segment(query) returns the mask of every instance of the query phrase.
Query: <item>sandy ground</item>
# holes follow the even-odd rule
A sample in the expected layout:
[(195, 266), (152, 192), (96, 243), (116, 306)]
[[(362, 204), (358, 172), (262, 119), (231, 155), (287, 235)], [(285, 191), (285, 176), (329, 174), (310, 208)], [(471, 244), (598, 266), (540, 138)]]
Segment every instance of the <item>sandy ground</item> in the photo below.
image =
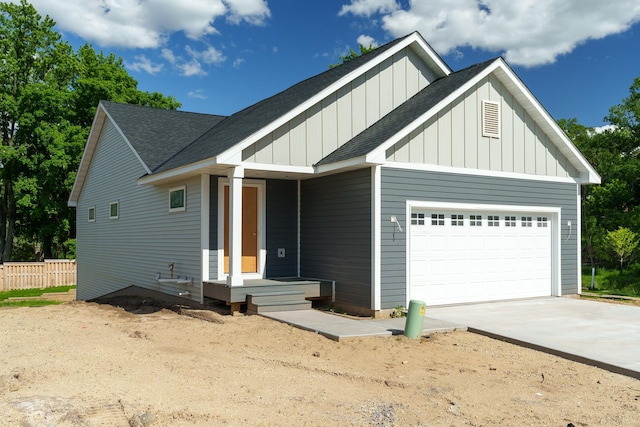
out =
[(640, 381), (467, 332), (436, 334), (418, 341), (400, 337), (357, 338), (338, 343), (312, 333), (257, 316), (230, 317), (211, 311), (175, 311), (147, 304), (121, 308), (103, 304), (76, 302), (40, 308), (0, 308), (0, 426), (9, 426), (325, 426), (497, 426), (637, 426), (640, 422)]

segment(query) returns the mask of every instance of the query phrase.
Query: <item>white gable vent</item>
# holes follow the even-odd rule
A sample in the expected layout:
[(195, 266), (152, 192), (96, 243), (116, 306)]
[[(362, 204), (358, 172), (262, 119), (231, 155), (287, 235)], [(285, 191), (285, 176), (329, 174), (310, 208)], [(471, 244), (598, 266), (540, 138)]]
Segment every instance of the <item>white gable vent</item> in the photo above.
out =
[(496, 102), (486, 100), (482, 100), (482, 135), (485, 137), (496, 138), (500, 138), (500, 104)]

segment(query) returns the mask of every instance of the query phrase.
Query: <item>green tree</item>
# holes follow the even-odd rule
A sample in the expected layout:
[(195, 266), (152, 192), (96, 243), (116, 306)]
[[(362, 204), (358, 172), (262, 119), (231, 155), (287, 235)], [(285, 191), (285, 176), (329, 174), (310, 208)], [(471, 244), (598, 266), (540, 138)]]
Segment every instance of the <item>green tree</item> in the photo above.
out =
[(90, 45), (82, 46), (77, 53), (53, 29), (55, 22), (47, 16), (42, 18), (30, 4), (23, 0), (18, 4), (0, 3), (0, 110), (0, 130), (2, 139), (0, 149), (0, 256), (2, 261), (11, 260), (14, 243), (18, 237), (22, 245), (37, 248), (40, 257), (65, 256), (65, 248), (73, 246), (64, 243), (75, 238), (75, 213), (66, 203), (98, 103), (100, 99), (164, 108), (177, 108), (181, 105), (173, 97), (139, 91), (135, 80), (127, 72), (121, 59), (112, 54), (97, 53)]
[(349, 54), (339, 57), (339, 62), (334, 64), (329, 65), (330, 68), (334, 68), (342, 64), (352, 60), (358, 57), (374, 50), (378, 47), (371, 45), (368, 48), (361, 44), (359, 44), (359, 53), (350, 48)]
[(624, 227), (619, 227), (617, 230), (608, 232), (606, 236), (605, 242), (612, 252), (618, 264), (620, 271), (623, 271), (625, 267), (627, 267), (633, 259), (634, 255), (639, 243), (638, 235), (629, 229)]

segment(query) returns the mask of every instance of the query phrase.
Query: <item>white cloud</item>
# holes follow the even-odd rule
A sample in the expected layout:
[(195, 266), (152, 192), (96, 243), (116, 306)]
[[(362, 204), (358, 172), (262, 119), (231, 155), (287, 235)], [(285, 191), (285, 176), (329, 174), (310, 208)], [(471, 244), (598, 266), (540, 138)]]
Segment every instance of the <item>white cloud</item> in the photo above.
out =
[(203, 100), (208, 98), (204, 93), (203, 89), (195, 89), (197, 90), (188, 92), (187, 96), (190, 98), (195, 99), (199, 99)]
[(343, 5), (339, 13), (340, 16), (350, 13), (356, 15), (368, 17), (376, 13), (386, 14), (398, 10), (400, 7), (395, 0), (352, 0), (350, 4), (346, 5)]
[(402, 9), (392, 0), (353, 0), (339, 11), (340, 16), (349, 13), (357, 16), (370, 17), (375, 14), (382, 15), (383, 28), (394, 37), (399, 37), (417, 29), (440, 54), (454, 53), (459, 46), (483, 49), (503, 54), (511, 64), (531, 66), (554, 62), (558, 56), (569, 53), (578, 45), (590, 39), (597, 39), (625, 31), (632, 25), (640, 20), (640, 2), (636, 0), (620, 0), (604, 2), (600, 0), (434, 0), (427, 2), (420, 0), (409, 0), (408, 8)]
[(364, 35), (360, 35), (357, 39), (358, 44), (368, 48), (371, 46), (376, 47), (378, 47), (378, 43), (373, 37), (369, 36), (362, 34)]
[(142, 55), (135, 56), (135, 62), (131, 63), (125, 62), (125, 65), (131, 70), (138, 72), (142, 71), (146, 72), (151, 75), (156, 74), (163, 69), (163, 64), (155, 64), (150, 61), (146, 56)]
[(229, 7), (230, 13), (227, 19), (234, 24), (238, 24), (245, 21), (253, 25), (264, 25), (264, 21), (271, 16), (271, 14), (267, 2), (264, 0), (224, 0), (225, 4)]
[(189, 55), (193, 58), (206, 64), (219, 64), (225, 61), (226, 57), (219, 51), (213, 47), (209, 47), (202, 51), (198, 51), (194, 49), (189, 46), (186, 46), (186, 50)]
[(202, 67), (201, 63), (194, 59), (189, 62), (185, 62), (177, 65), (177, 67), (180, 71), (182, 75), (187, 77), (194, 76), (199, 76), (197, 75), (204, 76), (208, 74)]
[(238, 58), (233, 61), (233, 67), (235, 68), (239, 68), (245, 61), (245, 59), (243, 58)]
[[(261, 25), (270, 15), (270, 11), (265, 0), (157, 0), (30, 0), (42, 16), (48, 14), (56, 21), (59, 29), (76, 35), (101, 46), (112, 47), (145, 48), (155, 48), (163, 46), (170, 35), (176, 32), (184, 32), (189, 38), (199, 39), (206, 35), (218, 33), (213, 24), (216, 19), (226, 17), (232, 22), (238, 23), (245, 21), (254, 25)], [(15, 4), (19, 0), (9, 0)]]

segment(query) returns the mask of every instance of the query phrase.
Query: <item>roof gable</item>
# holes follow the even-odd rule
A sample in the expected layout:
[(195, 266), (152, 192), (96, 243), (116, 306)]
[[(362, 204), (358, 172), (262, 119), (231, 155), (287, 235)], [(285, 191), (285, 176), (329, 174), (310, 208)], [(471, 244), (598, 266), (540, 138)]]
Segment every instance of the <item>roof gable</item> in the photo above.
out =
[(275, 95), (230, 116), (152, 172), (161, 173), (179, 167), (220, 156), (217, 163), (234, 162), (233, 157), (239, 156), (243, 149), (280, 125), (291, 119), (305, 109), (318, 102), (328, 93), (332, 92), (363, 74), (368, 70), (401, 49), (411, 44), (419, 46), (422, 60), (429, 63), (436, 71), (436, 75), (443, 76), (449, 74), (450, 70), (417, 32), (395, 40), (368, 53), (299, 83)]
[(220, 116), (154, 108), (105, 101), (101, 101), (98, 106), (76, 178), (69, 199), (69, 204), (73, 205), (78, 199), (96, 147), (100, 138), (105, 121), (110, 120), (116, 127), (142, 165), (149, 173), (166, 159), (174, 154), (196, 138), (224, 119), (224, 116)]

